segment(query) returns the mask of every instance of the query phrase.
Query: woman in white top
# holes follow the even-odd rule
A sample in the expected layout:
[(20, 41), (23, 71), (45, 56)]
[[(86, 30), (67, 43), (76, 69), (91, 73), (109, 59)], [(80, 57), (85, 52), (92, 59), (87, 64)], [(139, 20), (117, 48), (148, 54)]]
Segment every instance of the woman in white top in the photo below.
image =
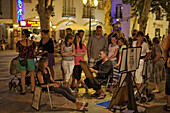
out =
[(139, 67), (136, 71), (135, 76), (136, 85), (138, 89), (140, 88), (141, 84), (143, 81), (142, 73), (143, 71), (144, 62), (149, 56), (149, 52), (150, 54), (148, 44), (142, 40), (144, 40), (144, 33), (140, 31), (137, 33), (137, 41), (134, 41), (132, 45), (134, 46), (132, 47), (142, 47), (141, 54), (140, 58)]
[(109, 45), (108, 52), (108, 60), (109, 58), (112, 62), (114, 68), (115, 64), (117, 64), (117, 57), (116, 57), (118, 53), (119, 47), (117, 43), (117, 38), (115, 33), (111, 38), (111, 44)]
[(74, 60), (75, 50), (75, 46), (72, 42), (73, 40), (73, 36), (72, 34), (68, 34), (65, 39), (65, 43), (62, 45), (61, 46), (62, 63), (63, 71), (64, 69), (65, 79), (65, 85), (63, 86), (70, 88), (69, 83), (70, 77), (73, 71), (74, 65)]

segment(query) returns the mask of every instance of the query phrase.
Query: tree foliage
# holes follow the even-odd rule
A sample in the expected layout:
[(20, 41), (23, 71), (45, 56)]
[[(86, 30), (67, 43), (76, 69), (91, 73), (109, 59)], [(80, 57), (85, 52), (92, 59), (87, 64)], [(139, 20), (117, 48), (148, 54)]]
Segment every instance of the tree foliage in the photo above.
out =
[(160, 10), (160, 6), (161, 8), (161, 12), (164, 13), (160, 15), (163, 16), (161, 17), (166, 16), (168, 21), (170, 21), (170, 1), (168, 0), (153, 0), (151, 6), (151, 10), (149, 10), (153, 13), (154, 13), (159, 10)]

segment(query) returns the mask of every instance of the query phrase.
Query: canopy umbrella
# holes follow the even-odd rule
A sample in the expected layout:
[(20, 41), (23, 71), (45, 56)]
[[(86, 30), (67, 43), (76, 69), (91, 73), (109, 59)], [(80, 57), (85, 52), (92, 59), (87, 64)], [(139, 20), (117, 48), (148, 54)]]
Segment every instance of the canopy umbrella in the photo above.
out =
[(77, 24), (71, 24), (69, 25), (58, 27), (58, 29), (64, 29), (71, 28), (73, 30), (80, 30), (80, 29), (84, 30), (88, 30), (89, 28), (88, 27)]

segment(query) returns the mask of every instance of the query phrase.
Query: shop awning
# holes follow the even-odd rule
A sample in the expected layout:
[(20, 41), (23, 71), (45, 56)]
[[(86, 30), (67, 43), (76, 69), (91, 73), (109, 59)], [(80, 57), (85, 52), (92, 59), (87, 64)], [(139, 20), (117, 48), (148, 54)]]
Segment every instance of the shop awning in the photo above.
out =
[(80, 30), (80, 29), (84, 30), (88, 30), (89, 28), (88, 27), (77, 24), (69, 24), (71, 25), (67, 25), (58, 27), (58, 29), (64, 29), (71, 28), (73, 30)]
[(12, 19), (0, 19), (0, 23), (8, 24), (12, 24), (13, 23)]

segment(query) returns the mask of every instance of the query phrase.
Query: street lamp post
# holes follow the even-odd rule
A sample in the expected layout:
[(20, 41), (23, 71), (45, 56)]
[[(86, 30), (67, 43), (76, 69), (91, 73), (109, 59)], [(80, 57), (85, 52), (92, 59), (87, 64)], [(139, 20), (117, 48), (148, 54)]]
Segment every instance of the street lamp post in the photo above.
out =
[(93, 8), (97, 6), (98, 4), (98, 0), (83, 0), (83, 4), (86, 6), (90, 8), (89, 22), (89, 37), (91, 37), (91, 8)]

